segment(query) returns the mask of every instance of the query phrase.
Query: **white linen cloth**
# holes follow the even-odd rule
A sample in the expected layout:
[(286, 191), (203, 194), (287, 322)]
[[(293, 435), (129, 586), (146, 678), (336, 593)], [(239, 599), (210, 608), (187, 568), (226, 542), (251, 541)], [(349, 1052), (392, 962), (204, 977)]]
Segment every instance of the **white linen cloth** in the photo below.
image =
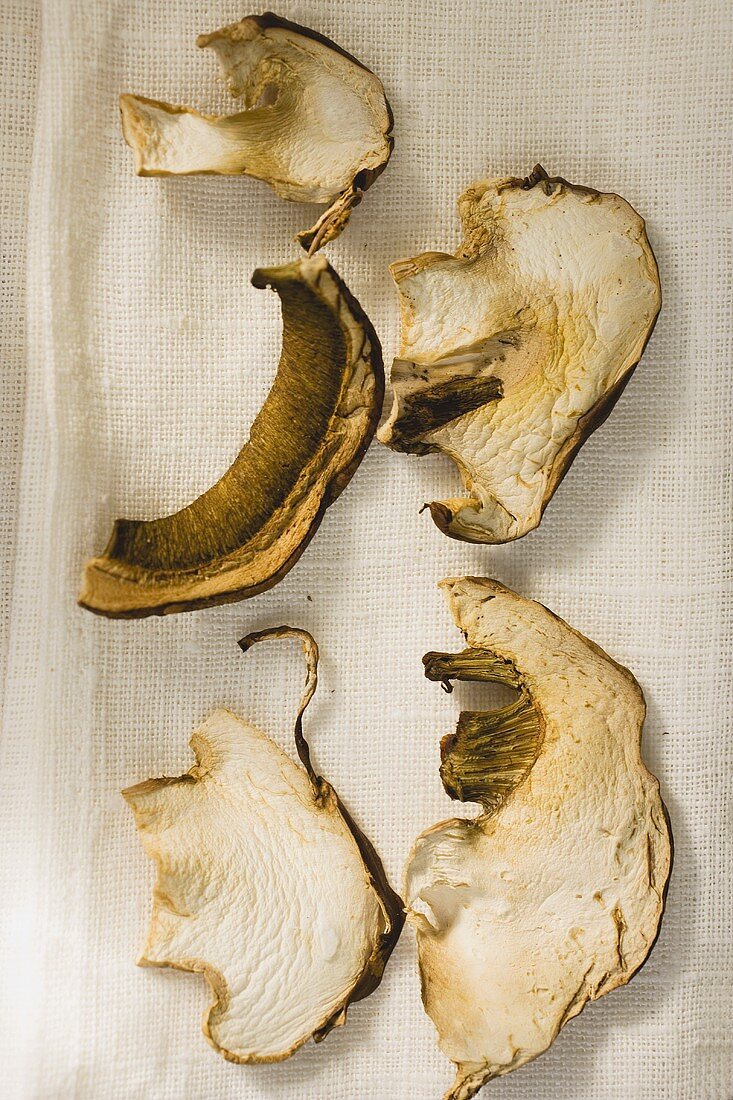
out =
[[(248, 14), (232, 0), (2, 0), (2, 192), (3, 236), (4, 553), (7, 661), (1, 760), (3, 1094), (13, 1100), (304, 1100), (436, 1100), (453, 1076), (420, 1003), (413, 934), (406, 929), (378, 993), (353, 1008), (347, 1026), (279, 1066), (237, 1067), (216, 1056), (199, 1032), (208, 991), (200, 977), (133, 966), (146, 927), (153, 876), (118, 790), (148, 776), (179, 773), (192, 763), (187, 739), (198, 721), (220, 704), (258, 722), (288, 748), (304, 671), (297, 647), (274, 642), (243, 656), (234, 643), (246, 631), (282, 621), (309, 628), (322, 646), (322, 684), (305, 722), (315, 760), (376, 844), (397, 887), (414, 836), (455, 810), (439, 785), (438, 743), (471, 693), (446, 696), (422, 677), (422, 652), (462, 644), (435, 585), (444, 575), (490, 574), (548, 605), (634, 671), (649, 699), (643, 749), (671, 812), (677, 855), (662, 935), (647, 965), (629, 986), (591, 1006), (536, 1063), (485, 1087), (492, 1100), (729, 1100), (733, 1097), (731, 719), (733, 688), (731, 538), (733, 443), (731, 154), (733, 11), (728, 0), (409, 1), (281, 0), (278, 12), (330, 36), (382, 76), (397, 119), (394, 158), (328, 256), (373, 320), (390, 363), (398, 343), (398, 307), (386, 263), (428, 249), (453, 250), (460, 238), (454, 203), (464, 186), (485, 175), (526, 174), (539, 159), (550, 173), (624, 195), (645, 217), (663, 277), (663, 313), (640, 366), (606, 425), (585, 445), (535, 533), (502, 549), (448, 541), (418, 509), (425, 500), (453, 494), (458, 478), (447, 461), (394, 454), (376, 443), (298, 565), (273, 591), (237, 605), (142, 622), (106, 622), (75, 606), (82, 563), (105, 544), (114, 516), (159, 516), (187, 502), (216, 479), (236, 454), (274, 376), (279, 346), (278, 300), (248, 284), (253, 268), (297, 258), (293, 237), (318, 211), (282, 202), (263, 184), (243, 179), (138, 180), (120, 131), (116, 97), (125, 90), (219, 111), (230, 107), (213, 58), (195, 49), (195, 36)], [(20, 311), (27, 277), (26, 329)]]

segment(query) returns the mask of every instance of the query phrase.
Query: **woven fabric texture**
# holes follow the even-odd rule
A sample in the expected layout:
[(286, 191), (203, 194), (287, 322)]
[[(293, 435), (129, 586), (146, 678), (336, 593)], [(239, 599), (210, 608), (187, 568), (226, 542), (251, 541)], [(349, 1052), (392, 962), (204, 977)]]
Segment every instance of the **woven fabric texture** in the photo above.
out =
[(526, 174), (539, 159), (550, 173), (622, 195), (645, 217), (663, 280), (663, 312), (641, 364), (610, 418), (583, 448), (536, 532), (506, 548), (476, 547), (448, 541), (419, 509), (424, 500), (455, 495), (456, 471), (437, 456), (411, 458), (374, 445), (300, 562), (277, 588), (246, 603), (158, 620), (109, 623), (74, 605), (83, 561), (104, 545), (115, 515), (153, 517), (183, 505), (215, 480), (235, 455), (274, 377), (280, 340), (278, 300), (248, 283), (253, 268), (297, 258), (293, 236), (317, 211), (281, 201), (264, 185), (245, 179), (138, 180), (120, 130), (116, 97), (125, 90), (218, 111), (229, 106), (212, 57), (194, 47), (195, 36), (247, 14), (231, 0), (3, 0), (2, 114), (3, 317), (4, 541), (7, 658), (0, 777), (3, 1093), (14, 1100), (377, 1100), (438, 1098), (453, 1076), (421, 1006), (413, 934), (406, 929), (378, 993), (353, 1008), (347, 1026), (278, 1066), (236, 1067), (216, 1056), (199, 1032), (208, 992), (198, 976), (134, 967), (146, 927), (153, 876), (118, 790), (134, 781), (190, 767), (189, 735), (199, 720), (221, 704), (253, 719), (288, 748), (303, 672), (298, 647), (272, 643), (243, 656), (235, 640), (247, 631), (282, 622), (310, 628), (322, 648), (322, 685), (306, 719), (314, 758), (375, 843), (396, 886), (414, 837), (453, 811), (438, 778), (438, 739), (454, 725), (463, 695), (446, 696), (422, 677), (421, 654), (461, 644), (435, 584), (446, 575), (490, 575), (545, 603), (635, 672), (649, 701), (643, 749), (670, 809), (677, 855), (662, 934), (648, 963), (631, 984), (587, 1009), (537, 1062), (486, 1088), (493, 1100), (729, 1100), (733, 1095), (732, 611), (731, 526), (733, 496), (732, 243), (733, 10), (727, 0), (470, 0), (460, 8), (433, 0), (282, 0), (278, 12), (327, 34), (381, 74), (394, 109), (396, 144), (392, 162), (327, 255), (375, 323), (389, 363), (399, 344), (398, 305), (386, 264), (426, 249), (453, 250), (460, 239), (455, 202), (464, 186), (487, 175)]

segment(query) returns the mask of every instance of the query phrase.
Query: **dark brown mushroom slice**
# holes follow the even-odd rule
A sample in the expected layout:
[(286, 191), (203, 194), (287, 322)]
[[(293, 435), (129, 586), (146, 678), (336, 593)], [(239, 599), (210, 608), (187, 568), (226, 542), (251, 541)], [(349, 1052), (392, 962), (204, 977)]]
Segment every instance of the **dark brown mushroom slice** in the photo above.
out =
[(283, 323), (282, 352), (275, 381), (245, 444), (232, 466), (216, 484), (181, 511), (157, 520), (117, 520), (105, 552), (87, 564), (79, 603), (88, 609), (112, 617), (134, 617), (188, 610), (250, 597), (275, 585), (295, 564), (318, 527), (327, 507), (337, 498), (357, 468), (374, 434), (384, 393), (380, 344), (370, 322), (339, 277), (321, 256), (284, 266), (256, 271), (253, 277), (254, 286), (274, 288), (281, 300)]

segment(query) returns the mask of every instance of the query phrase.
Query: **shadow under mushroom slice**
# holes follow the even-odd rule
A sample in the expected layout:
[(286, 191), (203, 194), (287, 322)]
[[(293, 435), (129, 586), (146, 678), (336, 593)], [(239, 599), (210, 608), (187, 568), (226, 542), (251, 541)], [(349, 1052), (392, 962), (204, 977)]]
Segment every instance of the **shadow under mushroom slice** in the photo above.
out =
[(474, 184), (458, 200), (464, 239), (455, 256), (432, 252), (390, 266), (402, 300), (402, 347), (392, 370), (393, 409), (378, 438), (393, 449), (419, 454), (435, 451), (446, 454), (457, 466), (469, 497), (429, 503), (434, 521), (446, 535), (471, 542), (503, 543), (520, 537), (538, 526), (545, 508), (582, 443), (609, 414), (639, 360), (653, 328), (661, 303), (658, 272), (641, 217), (622, 198), (551, 178), (538, 166), (528, 179), (493, 179)]
[(469, 1100), (488, 1080), (508, 1073), (546, 1051), (564, 1025), (589, 1002), (626, 983), (645, 961), (658, 935), (671, 865), (671, 836), (658, 782), (646, 769), (639, 750), (646, 705), (633, 675), (543, 606), (523, 598), (493, 580), (463, 578), (442, 582), (454, 618), (470, 647), (459, 654), (429, 653), (424, 659), (426, 676), (449, 687), (452, 680), (502, 683), (517, 690), (516, 701), (496, 712), (462, 712), (456, 729), (441, 744), (443, 786), (452, 798), (481, 803), (483, 812), (475, 819), (451, 819), (431, 827), (418, 838), (408, 861), (405, 890), (408, 918), (416, 930), (424, 1005), (436, 1027), (441, 1049), (456, 1065), (456, 1079), (445, 1100)]
[(256, 271), (252, 281), (256, 287), (272, 287), (281, 299), (283, 323), (282, 351), (275, 381), (245, 444), (232, 466), (214, 486), (178, 513), (151, 521), (117, 520), (105, 552), (87, 563), (79, 603), (88, 609), (112, 617), (134, 617), (188, 610), (250, 597), (275, 585), (298, 560), (320, 523), (326, 508), (336, 499), (358, 467), (377, 426), (383, 395), (381, 347), (369, 319), (324, 257), (312, 257), (289, 265)]

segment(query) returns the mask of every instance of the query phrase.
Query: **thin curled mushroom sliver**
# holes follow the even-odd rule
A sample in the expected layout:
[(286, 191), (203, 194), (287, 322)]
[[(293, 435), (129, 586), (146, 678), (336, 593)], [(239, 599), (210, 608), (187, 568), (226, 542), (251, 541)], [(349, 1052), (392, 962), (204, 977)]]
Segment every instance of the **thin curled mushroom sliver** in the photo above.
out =
[(124, 137), (134, 154), (136, 172), (143, 177), (200, 174), (250, 176), (267, 182), (280, 197), (289, 201), (330, 204), (312, 228), (297, 235), (309, 255), (340, 234), (362, 195), (385, 168), (391, 154), (393, 116), (380, 79), (355, 58), (322, 35), (270, 13), (250, 17), (198, 38), (197, 45), (214, 49), (232, 97), (241, 101), (244, 110), (228, 116), (209, 116), (192, 109), (134, 95), (122, 95), (120, 101)]
[(478, 818), (444, 820), (417, 838), (407, 865), (405, 891), (408, 919), (416, 931), (424, 1005), (437, 1030), (441, 1049), (454, 1062), (457, 1074), (445, 1100), (468, 1100), (490, 1079), (507, 1074), (546, 1051), (564, 1025), (590, 1002), (626, 983), (645, 961), (656, 940), (664, 907), (672, 857), (671, 834), (658, 783), (645, 766), (639, 750), (646, 703), (633, 675), (543, 606), (523, 598), (494, 580), (462, 578), (441, 582), (453, 616), (469, 647), (459, 654), (429, 653), (424, 658), (426, 676), (447, 686), (453, 679), (503, 684), (516, 690), (517, 700), (497, 711), (461, 713), (455, 732), (443, 738), (441, 778), (451, 798), (482, 804)]
[(440, 451), (456, 464), (469, 497), (430, 502), (431, 517), (443, 533), (463, 541), (501, 544), (521, 537), (538, 526), (547, 505), (582, 443), (608, 416), (643, 353), (661, 306), (659, 274), (642, 219), (623, 198), (552, 178), (538, 165), (530, 177), (492, 179), (474, 184), (458, 199), (464, 239), (455, 256), (431, 252), (390, 265), (401, 299), (402, 347), (392, 369), (393, 408), (378, 438), (396, 450), (419, 454)]
[(339, 496), (358, 466), (376, 430), (384, 389), (381, 349), (376, 333), (355, 298), (323, 257), (317, 256), (290, 264), (254, 272), (254, 286), (273, 288), (281, 299), (283, 324), (282, 351), (275, 381), (244, 446), (230, 468), (214, 486), (176, 514), (153, 520), (117, 520), (105, 552), (87, 563), (79, 601), (82, 606), (109, 617), (127, 618), (189, 610), (253, 596), (273, 586), (292, 568), (315, 533), (328, 506)]
[(344, 1024), (350, 1004), (369, 995), (378, 986), (405, 919), (401, 899), (391, 890), (378, 855), (344, 808), (332, 787), (313, 770), (302, 730), (302, 715), (316, 688), (318, 649), (311, 635), (303, 630), (282, 626), (247, 636), (240, 644), (245, 649), (266, 638), (296, 638), (304, 645), (308, 674), (296, 722), (296, 743), (303, 767), (299, 766), (264, 733), (226, 710), (215, 710), (190, 739), (197, 763), (182, 777), (150, 780), (122, 792), (132, 810), (143, 846), (158, 868), (150, 927), (139, 965), (203, 972), (214, 999), (203, 1016), (203, 1032), (213, 1047), (228, 1060), (240, 1063), (277, 1062), (290, 1056), (311, 1037), (320, 1042), (334, 1027)]

